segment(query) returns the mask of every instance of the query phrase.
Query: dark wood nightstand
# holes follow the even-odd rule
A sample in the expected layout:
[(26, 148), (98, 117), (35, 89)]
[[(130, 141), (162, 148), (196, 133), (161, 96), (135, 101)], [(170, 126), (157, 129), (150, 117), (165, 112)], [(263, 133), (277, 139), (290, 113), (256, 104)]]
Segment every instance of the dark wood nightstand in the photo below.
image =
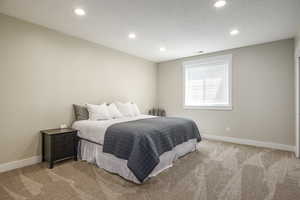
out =
[(42, 161), (48, 161), (49, 163), (49, 168), (51, 169), (53, 168), (53, 164), (60, 161), (72, 158), (77, 161), (77, 147), (78, 143), (77, 130), (69, 128), (64, 128), (66, 129), (57, 129), (43, 130), (41, 131), (42, 135)]

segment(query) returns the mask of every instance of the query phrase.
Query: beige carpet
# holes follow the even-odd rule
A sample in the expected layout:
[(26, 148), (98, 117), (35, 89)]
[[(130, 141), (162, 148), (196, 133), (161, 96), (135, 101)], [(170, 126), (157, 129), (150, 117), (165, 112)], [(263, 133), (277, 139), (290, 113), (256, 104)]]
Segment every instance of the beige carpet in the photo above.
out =
[(87, 200), (101, 199), (148, 200), (249, 200), (300, 200), (300, 160), (296, 160), (293, 153), (218, 142), (204, 141), (200, 143), (200, 151), (192, 153), (178, 160), (173, 167), (169, 169), (142, 185), (136, 185), (85, 162), (78, 162), (70, 161), (59, 164), (52, 170), (47, 169), (45, 164), (40, 164), (0, 174), (0, 199), (27, 200), (25, 199), (46, 200), (54, 199), (61, 200), (76, 199)]

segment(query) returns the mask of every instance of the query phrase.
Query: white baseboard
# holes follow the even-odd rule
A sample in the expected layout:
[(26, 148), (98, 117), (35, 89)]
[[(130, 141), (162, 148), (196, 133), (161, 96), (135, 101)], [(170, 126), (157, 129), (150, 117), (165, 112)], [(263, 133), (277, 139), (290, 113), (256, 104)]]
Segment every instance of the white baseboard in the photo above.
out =
[(0, 173), (3, 172), (9, 171), (14, 169), (21, 168), (27, 166), (28, 166), (42, 162), (41, 161), (41, 156), (33, 156), (35, 157), (31, 157), (26, 159), (14, 161), (6, 163), (0, 164)]
[(241, 144), (254, 146), (259, 147), (269, 148), (281, 150), (295, 152), (295, 146), (288, 145), (276, 143), (269, 142), (265, 142), (253, 140), (236, 138), (233, 137), (221, 136), (206, 134), (201, 134), (201, 136), (205, 139), (215, 140), (227, 142)]

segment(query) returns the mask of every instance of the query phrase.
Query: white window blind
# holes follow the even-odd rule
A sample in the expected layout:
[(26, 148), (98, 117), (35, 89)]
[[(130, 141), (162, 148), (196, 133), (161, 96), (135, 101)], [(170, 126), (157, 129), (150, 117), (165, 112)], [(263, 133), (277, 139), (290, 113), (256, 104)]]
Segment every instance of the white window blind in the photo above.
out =
[(184, 71), (184, 108), (202, 108), (225, 109), (232, 109), (231, 100), (231, 55), (226, 56), (220, 56), (212, 58), (199, 60), (195, 61), (191, 61), (183, 63)]

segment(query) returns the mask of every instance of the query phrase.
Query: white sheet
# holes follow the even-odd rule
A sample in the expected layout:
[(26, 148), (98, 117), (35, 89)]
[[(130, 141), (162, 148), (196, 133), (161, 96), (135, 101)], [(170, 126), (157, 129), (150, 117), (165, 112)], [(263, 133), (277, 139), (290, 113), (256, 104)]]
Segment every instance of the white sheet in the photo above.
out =
[[(120, 159), (111, 154), (104, 153), (101, 145), (94, 144), (84, 140), (81, 140), (80, 150), (79, 154), (81, 155), (81, 159), (91, 163), (96, 164), (100, 168), (104, 169), (112, 173), (117, 174), (128, 180), (132, 181), (139, 184), (141, 183), (138, 180), (128, 167), (127, 164), (127, 160)], [(185, 155), (197, 149), (197, 139), (192, 139), (188, 141), (176, 146), (173, 150), (163, 153), (160, 157), (160, 163), (156, 166), (148, 177), (148, 178), (153, 177), (157, 175), (166, 169), (172, 167), (174, 161), (180, 157)]]
[(132, 117), (124, 117), (116, 119), (104, 120), (99, 121), (85, 120), (77, 121), (73, 123), (72, 128), (78, 130), (78, 136), (80, 137), (103, 145), (105, 133), (107, 128), (112, 125), (118, 123), (122, 122), (135, 121), (133, 120), (152, 118), (156, 116), (146, 115), (138, 115), (140, 116)]

